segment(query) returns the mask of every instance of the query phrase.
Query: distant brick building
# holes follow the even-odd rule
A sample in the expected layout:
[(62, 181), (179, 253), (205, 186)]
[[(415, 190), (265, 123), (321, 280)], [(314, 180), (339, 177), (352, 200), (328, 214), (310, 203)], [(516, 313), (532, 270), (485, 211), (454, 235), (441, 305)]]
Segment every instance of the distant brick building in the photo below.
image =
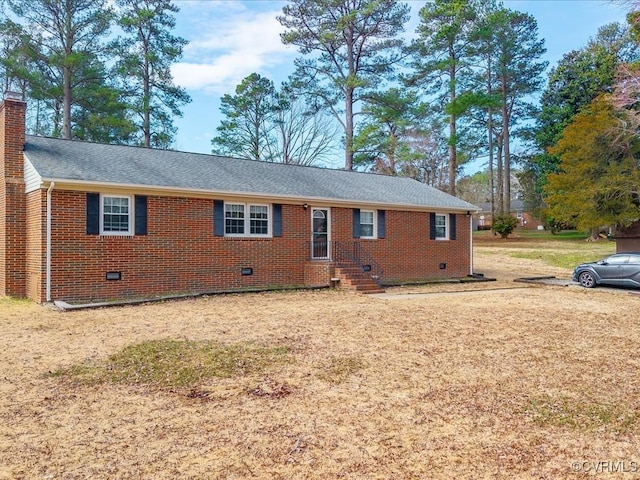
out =
[(466, 276), (472, 272), (471, 214), (477, 207), (409, 178), (252, 161), (208, 155), (81, 142), (25, 135), (25, 102), (8, 96), (0, 107), (0, 294), (30, 298), (37, 302), (57, 300), (82, 302), (275, 288), (354, 285), (365, 290), (373, 278), (381, 284)]
[[(530, 230), (538, 230), (543, 224), (541, 221), (534, 218), (531, 212), (527, 211), (524, 206), (524, 201), (517, 199), (511, 200), (511, 209), (510, 214), (518, 219), (518, 227)], [(474, 215), (474, 224), (477, 229), (490, 229), (493, 221), (492, 211), (490, 202), (479, 204), (479, 210)]]

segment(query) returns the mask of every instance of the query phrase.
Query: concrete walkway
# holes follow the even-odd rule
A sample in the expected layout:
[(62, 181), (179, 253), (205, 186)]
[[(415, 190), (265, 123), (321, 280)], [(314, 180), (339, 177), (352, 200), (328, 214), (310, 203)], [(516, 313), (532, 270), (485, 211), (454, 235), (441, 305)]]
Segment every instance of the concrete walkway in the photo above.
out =
[(376, 298), (392, 300), (423, 298), (438, 296), (455, 296), (486, 295), (516, 291), (523, 291), (531, 288), (535, 285), (563, 287), (567, 287), (584, 291), (596, 291), (617, 294), (628, 294), (635, 295), (640, 297), (640, 290), (620, 287), (610, 287), (600, 286), (592, 290), (581, 287), (579, 283), (574, 282), (569, 279), (561, 279), (551, 276), (546, 277), (538, 277), (520, 278), (514, 279), (514, 282), (529, 284), (532, 286), (514, 287), (510, 287), (469, 290), (432, 292), (424, 293), (394, 293), (372, 294), (371, 297)]
[(396, 294), (392, 293), (370, 294), (369, 297), (376, 298), (394, 300), (424, 298), (438, 296), (458, 296), (481, 295), (527, 290), (532, 287), (515, 287), (513, 288), (501, 288), (477, 290), (455, 291), (445, 292), (447, 291), (423, 293), (402, 293)]

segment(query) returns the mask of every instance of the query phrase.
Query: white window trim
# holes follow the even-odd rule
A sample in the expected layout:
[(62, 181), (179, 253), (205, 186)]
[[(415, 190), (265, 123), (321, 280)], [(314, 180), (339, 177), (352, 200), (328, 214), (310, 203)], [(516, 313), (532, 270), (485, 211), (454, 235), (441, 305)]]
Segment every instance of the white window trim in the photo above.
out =
[[(134, 197), (130, 195), (100, 194), (100, 214), (99, 218), (100, 224), (100, 235), (107, 236), (134, 236), (135, 206)], [(129, 205), (129, 209), (128, 216), (129, 218), (127, 231), (106, 231), (104, 227), (104, 202), (105, 198), (127, 198)]]
[[(273, 212), (270, 204), (251, 203), (239, 202), (224, 202), (224, 237), (243, 238), (272, 238), (272, 232)], [(244, 205), (244, 234), (227, 233), (226, 224), (226, 214), (228, 205)], [(252, 206), (267, 207), (267, 234), (251, 234), (250, 231), (251, 227), (250, 208)]]
[[(440, 214), (436, 213), (435, 220), (436, 218), (436, 228), (435, 226), (436, 235), (435, 240), (440, 241), (450, 240), (449, 239), (449, 215), (445, 214)], [(444, 225), (445, 231), (445, 232), (444, 236), (438, 236), (438, 228), (437, 230), (438, 221), (437, 223), (438, 217), (444, 217), (445, 221)]]
[[(224, 202), (224, 235), (227, 237), (244, 237), (248, 235), (246, 235), (247, 229), (247, 217), (248, 213), (246, 204), (241, 202)], [(241, 234), (237, 233), (227, 233), (227, 217), (226, 215), (229, 207), (234, 205), (243, 205), (244, 219), (243, 218), (244, 226), (244, 233)]]
[[(361, 208), (360, 213), (360, 231), (361, 233), (360, 238), (363, 239), (376, 239), (377, 237), (377, 211), (375, 210), (362, 210)], [(372, 228), (373, 231), (371, 236), (363, 235), (362, 232), (362, 213), (365, 213), (363, 212), (367, 212), (372, 214), (373, 229)]]

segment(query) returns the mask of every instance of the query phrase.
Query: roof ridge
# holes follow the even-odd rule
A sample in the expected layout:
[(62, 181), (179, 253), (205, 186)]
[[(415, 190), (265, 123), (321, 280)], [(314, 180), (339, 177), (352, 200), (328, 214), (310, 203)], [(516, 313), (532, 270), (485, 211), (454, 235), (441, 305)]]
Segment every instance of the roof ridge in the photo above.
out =
[[(254, 162), (263, 164), (282, 165), (280, 166), (317, 169), (325, 171), (332, 171), (359, 174), (364, 174), (382, 177), (388, 177), (418, 181), (410, 177), (405, 177), (397, 175), (390, 175), (377, 172), (354, 170), (347, 170), (343, 168), (339, 168), (325, 167), (317, 165), (302, 165), (293, 163), (275, 162), (237, 157), (219, 155), (211, 153), (193, 152), (182, 150), (164, 149), (134, 145), (106, 143), (85, 140), (73, 139), (66, 139), (42, 135), (35, 135), (27, 134), (26, 137), (39, 138), (56, 141), (98, 146), (137, 149), (144, 151), (169, 152), (188, 155), (197, 155), (201, 156), (228, 160), (248, 162)], [(436, 188), (429, 185), (423, 184), (432, 188)]]

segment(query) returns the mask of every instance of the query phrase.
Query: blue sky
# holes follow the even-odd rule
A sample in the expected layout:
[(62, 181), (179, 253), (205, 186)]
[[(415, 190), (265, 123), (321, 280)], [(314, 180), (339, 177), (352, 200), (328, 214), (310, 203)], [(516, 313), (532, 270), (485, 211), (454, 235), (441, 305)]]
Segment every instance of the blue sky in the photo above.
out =
[[(245, 77), (254, 72), (271, 79), (278, 85), (293, 71), (293, 61), (299, 55), (295, 48), (283, 46), (278, 35), (284, 30), (276, 20), (286, 1), (264, 0), (176, 0), (181, 10), (177, 16), (176, 34), (189, 41), (181, 61), (172, 69), (175, 82), (187, 89), (193, 101), (183, 108), (184, 116), (176, 120), (178, 133), (175, 149), (203, 153), (211, 153), (211, 141), (221, 118), (219, 111), (220, 97), (226, 93), (233, 94), (236, 85)], [(508, 8), (529, 13), (537, 19), (540, 36), (545, 39), (548, 51), (546, 57), (551, 66), (555, 65), (567, 51), (583, 47), (597, 32), (599, 27), (615, 21), (625, 22), (626, 10), (619, 5), (603, 0), (508, 0), (503, 3)], [(424, 5), (424, 1), (410, 0), (413, 20), (407, 27), (407, 36), (413, 35), (418, 10)], [(339, 156), (338, 163), (343, 159)]]

